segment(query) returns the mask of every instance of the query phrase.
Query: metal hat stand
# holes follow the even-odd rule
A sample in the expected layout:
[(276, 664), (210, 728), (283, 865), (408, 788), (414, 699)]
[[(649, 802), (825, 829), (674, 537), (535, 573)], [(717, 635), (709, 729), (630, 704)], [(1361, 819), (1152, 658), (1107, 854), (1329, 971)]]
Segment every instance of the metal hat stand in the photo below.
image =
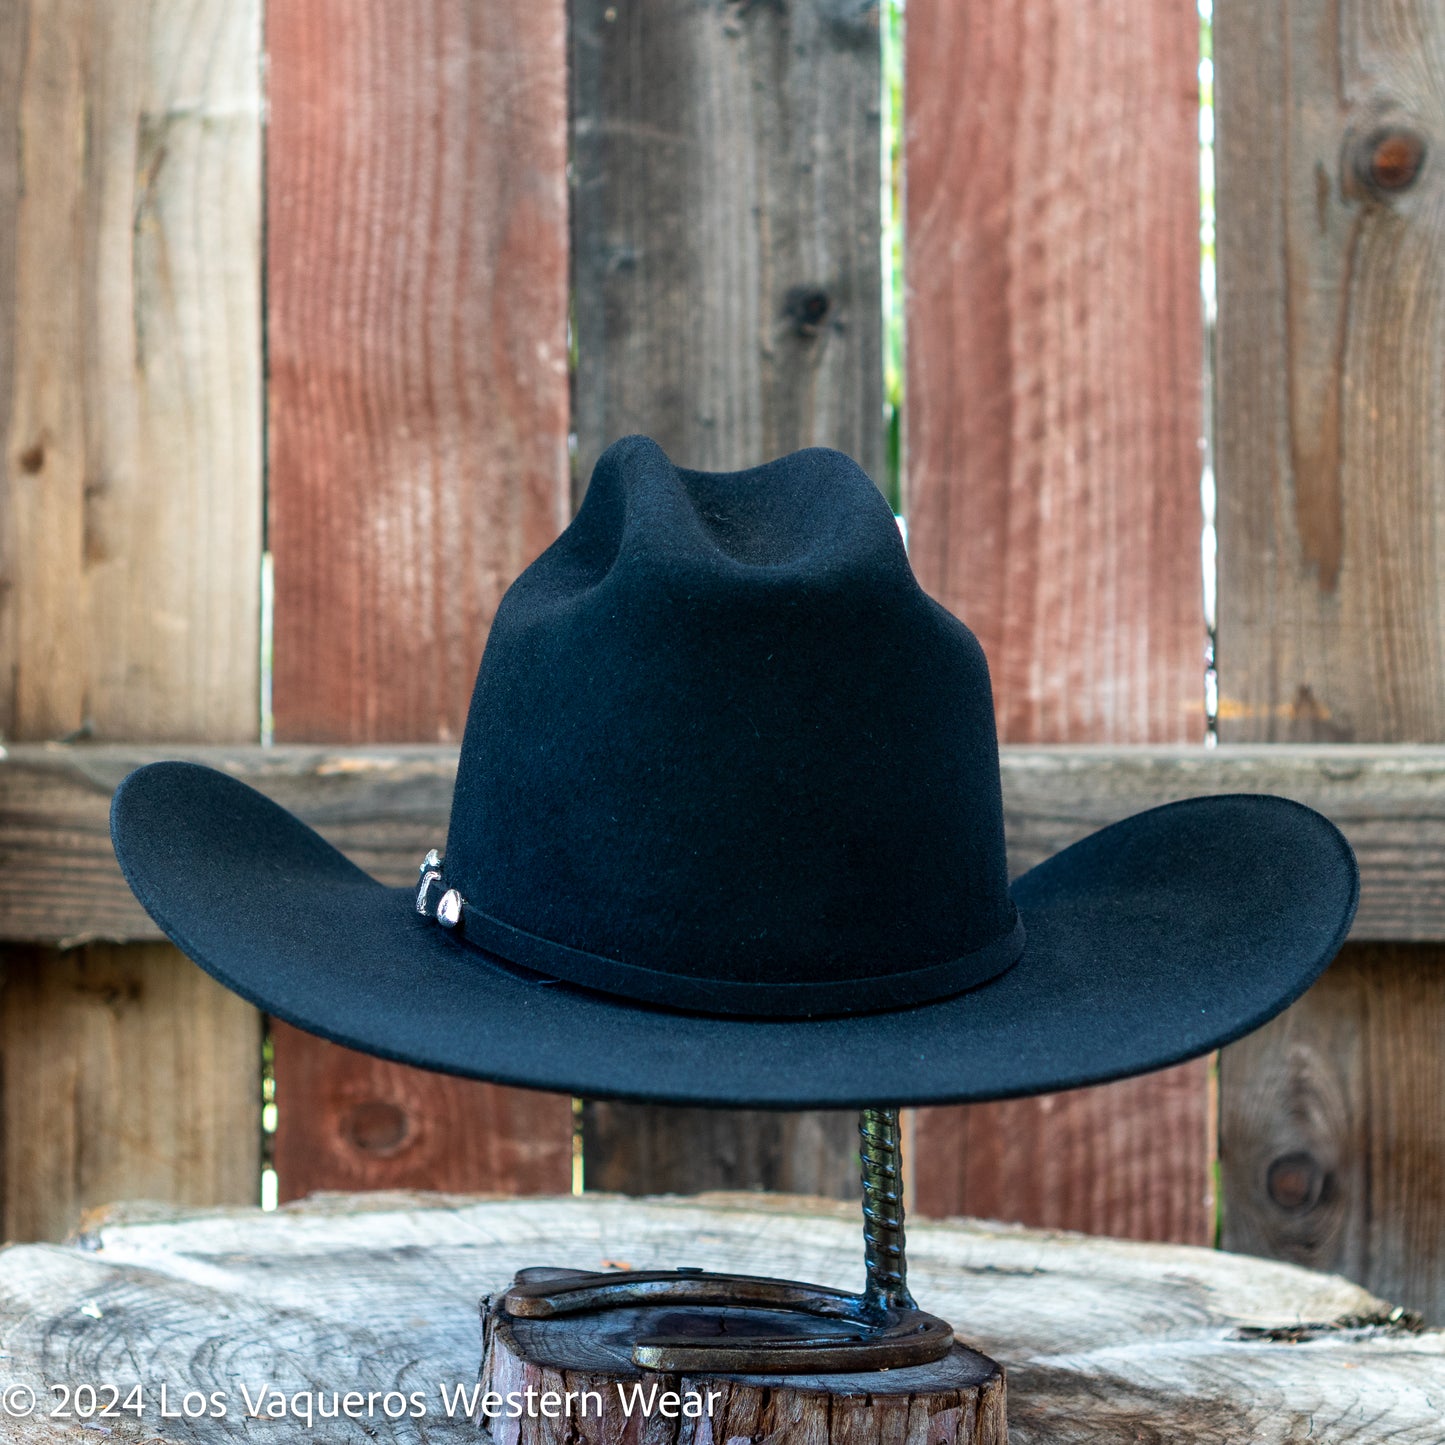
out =
[[(484, 1301), (483, 1385), (501, 1393), (522, 1383), (575, 1383), (580, 1390), (653, 1372), (678, 1382), (704, 1375), (719, 1399), (746, 1398), (742, 1414), (756, 1415), (764, 1400), (768, 1416), (738, 1433), (729, 1414), (728, 1437), (825, 1445), (837, 1430), (853, 1445), (893, 1438), (902, 1415), (914, 1426), (927, 1420), (929, 1445), (1003, 1445), (1007, 1438), (1003, 1374), (997, 1363), (957, 1342), (948, 1322), (919, 1309), (908, 1288), (898, 1109), (873, 1107), (860, 1113), (865, 1284), (861, 1293), (776, 1278), (710, 1272), (701, 1269), (580, 1271), (549, 1268), (522, 1269), (502, 1296)], [(502, 1445), (546, 1445), (550, 1421), (507, 1421)], [(586, 1433), (588, 1442), (632, 1441), (637, 1422), (617, 1417)], [(666, 1421), (649, 1422), (648, 1441)], [(848, 1416), (866, 1404), (866, 1418)]]

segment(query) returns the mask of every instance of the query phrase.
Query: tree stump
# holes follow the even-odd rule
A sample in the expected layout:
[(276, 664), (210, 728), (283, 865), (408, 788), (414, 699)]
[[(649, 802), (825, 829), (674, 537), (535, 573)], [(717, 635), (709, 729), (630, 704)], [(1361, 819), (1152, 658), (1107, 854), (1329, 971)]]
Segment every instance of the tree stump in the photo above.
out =
[[(615, 1308), (545, 1319), (509, 1315), (499, 1294), (483, 1300), (482, 1392), (474, 1422), (489, 1429), (496, 1445), (556, 1445), (562, 1441), (599, 1445), (748, 1445), (905, 1445), (1007, 1445), (1005, 1381), (998, 1363), (960, 1343), (933, 1364), (842, 1374), (674, 1374), (641, 1370), (631, 1362), (633, 1342), (653, 1334), (714, 1332), (718, 1335), (796, 1333), (800, 1316), (779, 1311), (665, 1306)], [(826, 1331), (827, 1322), (808, 1318), (809, 1331)]]
[[(202, 1211), (126, 1206), (89, 1219), (71, 1244), (14, 1246), (0, 1252), (0, 1435), (4, 1445), (238, 1445), (484, 1445), (472, 1415), (481, 1349), (476, 1302), (540, 1259), (582, 1271), (691, 1265), (709, 1270), (787, 1276), (842, 1288), (857, 1286), (857, 1206), (756, 1195), (694, 1199), (471, 1199), (439, 1195), (323, 1196), (267, 1214), (253, 1208)], [(1010, 1445), (1442, 1445), (1445, 1335), (1340, 1278), (1206, 1249), (1057, 1235), (973, 1222), (911, 1220), (910, 1275), (918, 1300), (1000, 1361), (1007, 1373)], [(144, 1412), (85, 1418), (75, 1392), (105, 1383), (144, 1390)], [(361, 1411), (306, 1426), (296, 1406), (350, 1391), (366, 1392)], [(594, 1420), (556, 1421), (555, 1445), (595, 1445)], [(176, 1416), (190, 1391), (224, 1397), (228, 1415)], [(678, 1445), (729, 1445), (714, 1427), (688, 1432), (678, 1426)], [(923, 1437), (891, 1421), (888, 1445), (933, 1445)], [(745, 1433), (741, 1393), (735, 1415), (714, 1424)], [(418, 1395), (426, 1413), (395, 1410)], [(834, 1428), (830, 1439), (852, 1445), (854, 1434)], [(642, 1429), (625, 1445), (653, 1445)], [(160, 1388), (167, 1386), (171, 1413), (161, 1413)], [(750, 1381), (762, 1397), (779, 1388)]]

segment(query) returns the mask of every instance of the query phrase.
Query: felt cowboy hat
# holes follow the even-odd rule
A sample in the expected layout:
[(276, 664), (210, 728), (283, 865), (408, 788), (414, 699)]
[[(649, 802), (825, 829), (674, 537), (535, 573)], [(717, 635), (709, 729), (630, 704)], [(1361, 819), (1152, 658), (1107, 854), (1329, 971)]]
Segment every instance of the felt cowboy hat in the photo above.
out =
[(575, 521), (505, 594), (486, 645), (465, 730), (445, 847), (421, 862), (418, 888), (383, 887), (287, 811), (226, 774), (183, 762), (154, 763), (128, 776), (113, 798), (112, 835), (123, 872), (140, 901), (173, 941), (225, 985), (290, 1024), (373, 1054), (450, 1073), (593, 1096), (772, 1108), (982, 1100), (1085, 1085), (1169, 1065), (1220, 1046), (1260, 1025), (1305, 991), (1344, 941), (1356, 904), (1359, 878), (1350, 848), (1331, 822), (1299, 804), (1271, 796), (1215, 796), (1158, 807), (1096, 832), (1009, 883), (992, 697), (985, 657), (972, 633), (919, 588), (889, 507), (865, 474), (843, 455), (815, 448), (732, 475), (681, 470), (647, 438), (626, 438), (603, 455)]

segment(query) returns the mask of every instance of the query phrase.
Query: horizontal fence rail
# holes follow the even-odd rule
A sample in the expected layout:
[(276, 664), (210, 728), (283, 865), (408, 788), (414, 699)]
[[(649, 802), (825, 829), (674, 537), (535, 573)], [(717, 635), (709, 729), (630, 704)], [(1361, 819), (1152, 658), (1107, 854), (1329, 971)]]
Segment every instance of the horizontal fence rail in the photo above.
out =
[[(0, 767), (0, 939), (68, 945), (97, 940), (153, 940), (161, 937), (119, 874), (109, 840), (108, 815), (111, 792), (130, 769), (160, 758), (181, 758), (211, 765), (254, 786), (302, 818), (376, 878), (394, 885), (409, 884), (426, 849), (443, 845), (458, 749), (440, 744), (386, 747), (61, 745), (11, 746)], [(1362, 876), (1362, 899), (1352, 935), (1355, 940), (1422, 941), (1445, 936), (1445, 746), (1245, 745), (1212, 749), (1165, 746), (1006, 746), (1000, 751), (1010, 864), (1016, 875), (1097, 829), (1150, 806), (1194, 796), (1240, 792), (1280, 794), (1318, 809), (1340, 826), (1357, 852)]]

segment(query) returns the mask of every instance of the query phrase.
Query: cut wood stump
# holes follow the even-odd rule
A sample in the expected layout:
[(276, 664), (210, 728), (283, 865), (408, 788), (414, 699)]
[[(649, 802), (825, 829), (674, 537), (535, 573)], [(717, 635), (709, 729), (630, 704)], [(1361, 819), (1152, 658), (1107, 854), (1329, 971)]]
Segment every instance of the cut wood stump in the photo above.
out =
[[(552, 1319), (517, 1318), (508, 1313), (500, 1296), (483, 1302), (483, 1401), (475, 1418), (490, 1425), (496, 1445), (548, 1445), (580, 1437), (592, 1445), (721, 1445), (904, 1445), (1008, 1445), (1004, 1375), (995, 1361), (960, 1344), (933, 1364), (844, 1374), (678, 1374), (644, 1371), (631, 1362), (633, 1342), (651, 1335), (673, 1333), (680, 1317), (677, 1307), (618, 1308)], [(799, 1317), (768, 1311), (726, 1309), (685, 1317), (684, 1331), (695, 1336), (704, 1320), (721, 1336), (731, 1332), (796, 1333)], [(537, 1401), (536, 1412), (509, 1413), (507, 1401)]]
[[(859, 1286), (857, 1210), (850, 1206), (757, 1195), (654, 1200), (608, 1198), (500, 1199), (399, 1195), (321, 1197), (271, 1213), (239, 1208), (187, 1214), (130, 1206), (90, 1221), (69, 1245), (22, 1245), (0, 1251), (0, 1388), (0, 1439), (9, 1445), (106, 1439), (111, 1445), (228, 1443), (398, 1445), (485, 1440), (455, 1392), (478, 1389), (480, 1296), (502, 1290), (520, 1268), (546, 1262), (572, 1269), (687, 1266), (795, 1278), (846, 1289)], [(1445, 1337), (1339, 1277), (1198, 1248), (1122, 1242), (975, 1223), (909, 1222), (910, 1282), (919, 1302), (1001, 1363), (1007, 1375), (1010, 1445), (1297, 1445), (1439, 1445), (1445, 1438)], [(144, 1412), (84, 1421), (76, 1416), (80, 1385), (142, 1386)], [(225, 1417), (164, 1418), (159, 1411), (161, 1385), (174, 1412), (188, 1391), (223, 1397)], [(322, 1417), (348, 1391), (364, 1397), (360, 1416)], [(561, 1420), (555, 1440), (594, 1445), (589, 1419), (570, 1435)], [(293, 1411), (309, 1397), (318, 1414), (309, 1430)], [(35, 1390), (35, 1413), (13, 1413), (25, 1390)], [(51, 1386), (70, 1391), (70, 1419), (53, 1417), (63, 1398)]]

